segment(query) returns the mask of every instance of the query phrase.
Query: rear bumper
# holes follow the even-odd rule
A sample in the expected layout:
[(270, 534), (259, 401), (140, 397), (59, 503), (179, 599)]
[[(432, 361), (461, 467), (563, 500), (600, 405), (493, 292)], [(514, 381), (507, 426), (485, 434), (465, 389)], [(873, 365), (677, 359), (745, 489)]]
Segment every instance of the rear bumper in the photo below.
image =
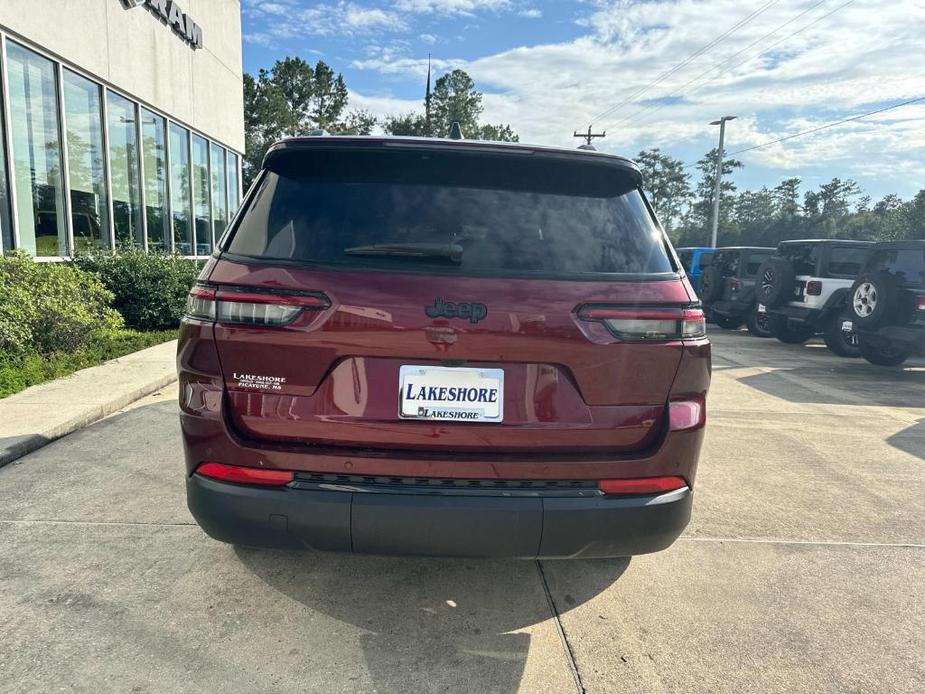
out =
[(822, 317), (824, 312), (822, 309), (814, 308), (797, 307), (786, 305), (767, 309), (767, 314), (773, 316), (778, 316), (784, 318), (789, 322), (799, 325), (810, 325), (815, 323)]
[(594, 495), (583, 497), (532, 496), (528, 497), (379, 493), (345, 490), (284, 488), (271, 489), (220, 482), (194, 474), (187, 481), (188, 506), (200, 526), (213, 538), (228, 543), (264, 547), (372, 554), (422, 556), (519, 558), (588, 558), (626, 556), (655, 552), (667, 548), (683, 532), (691, 515), (692, 493), (688, 488), (652, 496), (621, 497)]

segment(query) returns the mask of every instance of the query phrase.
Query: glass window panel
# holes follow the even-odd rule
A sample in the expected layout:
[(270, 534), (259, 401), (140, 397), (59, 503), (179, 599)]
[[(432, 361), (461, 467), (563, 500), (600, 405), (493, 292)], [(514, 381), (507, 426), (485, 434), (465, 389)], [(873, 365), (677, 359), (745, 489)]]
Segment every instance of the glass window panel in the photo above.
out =
[(110, 239), (104, 167), (101, 91), (100, 86), (68, 70), (64, 70), (63, 77), (68, 163), (69, 188), (75, 251), (82, 252), (110, 248)]
[(135, 104), (112, 92), (107, 92), (109, 146), (113, 207), (113, 217), (117, 245), (143, 247), (143, 236), (140, 199), (140, 180), (138, 166), (138, 149)]
[(193, 200), (194, 206), (196, 255), (210, 255), (212, 248), (210, 180), (208, 162), (208, 142), (203, 138), (193, 134), (192, 139)]
[(227, 223), (227, 199), (226, 195), (227, 187), (225, 155), (225, 150), (219, 145), (211, 144), (212, 201), (214, 238), (217, 242), (223, 232)]
[(239, 163), (237, 154), (228, 151), (228, 199), (229, 219), (236, 212), (240, 202)]
[(58, 123), (58, 103), (54, 63), (8, 41), (7, 72), (8, 76), (12, 133), (11, 151), (17, 194), (16, 207), (18, 215), (21, 247), (36, 256), (59, 256), (68, 254), (64, 193), (61, 168), (61, 150)]
[[(3, 250), (8, 250), (14, 247), (13, 240), (7, 163), (7, 159), (4, 145), (5, 139), (5, 127), (2, 94), (0, 94), (0, 241)], [(3, 56), (0, 54), (0, 69), (2, 69)]]
[(193, 242), (192, 209), (190, 182), (189, 131), (172, 123), (169, 130), (171, 214), (172, 218), (174, 239), (174, 250), (181, 255), (194, 255)]
[(141, 113), (142, 123), (142, 143), (146, 217), (148, 241), (148, 250), (158, 252), (170, 252), (169, 220), (167, 206), (166, 133), (166, 122), (164, 118), (142, 109)]

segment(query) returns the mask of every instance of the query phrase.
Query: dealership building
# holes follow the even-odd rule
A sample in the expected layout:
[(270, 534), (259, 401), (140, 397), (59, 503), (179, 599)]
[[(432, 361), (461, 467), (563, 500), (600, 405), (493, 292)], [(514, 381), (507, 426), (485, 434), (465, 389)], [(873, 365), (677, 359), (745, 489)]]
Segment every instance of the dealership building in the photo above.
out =
[(0, 250), (23, 249), (39, 259), (60, 259), (82, 252), (130, 246), (191, 256), (207, 256), (241, 200), (241, 160), (244, 147), (240, 0), (0, 0)]

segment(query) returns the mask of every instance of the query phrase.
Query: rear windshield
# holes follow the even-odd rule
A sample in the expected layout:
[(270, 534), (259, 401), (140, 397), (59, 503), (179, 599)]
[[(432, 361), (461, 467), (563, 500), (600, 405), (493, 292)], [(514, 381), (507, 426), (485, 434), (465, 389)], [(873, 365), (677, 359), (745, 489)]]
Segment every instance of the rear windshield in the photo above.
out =
[[(241, 256), (286, 260), (336, 267), (469, 275), (566, 277), (621, 274), (640, 275), (674, 272), (664, 237), (654, 222), (638, 189), (626, 173), (614, 167), (569, 161), (541, 159), (530, 155), (478, 156), (455, 153), (322, 150), (296, 153), (274, 164), (263, 179), (224, 251)], [(462, 249), (454, 258), (401, 254), (408, 246)], [(384, 255), (369, 246), (400, 245)]]
[(723, 251), (714, 253), (713, 265), (717, 267), (721, 273), (723, 277), (736, 276), (739, 270), (740, 254), (738, 251)]
[(745, 270), (744, 276), (751, 278), (756, 277), (761, 264), (772, 254), (767, 252), (763, 252), (761, 253), (752, 253), (749, 255)]
[(869, 271), (885, 270), (895, 275), (903, 285), (925, 287), (925, 249), (898, 249), (896, 250), (878, 250), (873, 253), (867, 266)]
[(816, 271), (818, 259), (819, 247), (817, 244), (782, 244), (780, 248), (780, 254), (792, 263), (796, 275), (807, 275), (811, 276), (816, 275)]

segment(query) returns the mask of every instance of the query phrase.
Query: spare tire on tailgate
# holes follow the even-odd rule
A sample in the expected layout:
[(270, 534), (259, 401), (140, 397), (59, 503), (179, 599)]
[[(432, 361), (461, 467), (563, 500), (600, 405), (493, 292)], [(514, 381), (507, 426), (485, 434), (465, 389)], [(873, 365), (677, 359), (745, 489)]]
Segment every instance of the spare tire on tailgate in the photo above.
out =
[(711, 265), (703, 270), (700, 280), (699, 294), (701, 301), (705, 304), (715, 301), (722, 296), (722, 289), (723, 281), (722, 274), (717, 267)]
[(777, 256), (773, 256), (766, 259), (759, 268), (756, 286), (756, 296), (758, 303), (768, 307), (773, 307), (787, 302), (793, 294), (795, 275), (793, 266), (787, 259)]
[(897, 310), (899, 301), (897, 280), (892, 274), (883, 271), (861, 275), (853, 284), (848, 297), (849, 315), (859, 327), (869, 329), (878, 327), (890, 321)]

